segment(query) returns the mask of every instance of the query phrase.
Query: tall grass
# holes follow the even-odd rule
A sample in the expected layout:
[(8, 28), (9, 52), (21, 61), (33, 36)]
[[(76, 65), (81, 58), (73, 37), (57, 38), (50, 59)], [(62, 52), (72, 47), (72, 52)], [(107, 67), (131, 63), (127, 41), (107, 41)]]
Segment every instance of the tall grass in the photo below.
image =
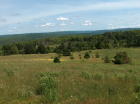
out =
[[(89, 53), (94, 55), (98, 52), (100, 54), (100, 58), (92, 57), (88, 60), (79, 58), (79, 52), (73, 53), (74, 60), (67, 57), (60, 57), (63, 61), (60, 63), (56, 64), (48, 60), (56, 56), (55, 54), (41, 55), (24, 55), (4, 56), (0, 56), (0, 104), (42, 104), (40, 103), (49, 104), (107, 104), (139, 104), (140, 98), (139, 96), (140, 92), (140, 57), (139, 52), (140, 54), (140, 48), (125, 48), (121, 49), (99, 50), (95, 50)], [(124, 51), (128, 52), (129, 57), (131, 57), (133, 61), (133, 64), (120, 65), (116, 65), (112, 63), (104, 63), (103, 58), (107, 55), (111, 60), (115, 54), (120, 51)], [(83, 57), (85, 52), (80, 52), (80, 56)]]

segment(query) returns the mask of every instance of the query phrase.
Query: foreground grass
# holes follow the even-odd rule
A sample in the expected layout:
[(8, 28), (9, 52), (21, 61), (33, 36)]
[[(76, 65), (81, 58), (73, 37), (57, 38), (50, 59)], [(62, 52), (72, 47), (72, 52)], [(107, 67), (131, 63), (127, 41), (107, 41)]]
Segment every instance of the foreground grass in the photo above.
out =
[[(0, 104), (41, 104), (43, 99), (41, 95), (36, 94), (36, 90), (38, 86), (38, 77), (39, 73), (43, 72), (58, 73), (56, 80), (58, 84), (58, 89), (57, 93), (58, 97), (57, 101), (53, 103), (60, 104), (140, 104), (135, 102), (139, 93), (139, 89), (140, 81), (140, 48), (132, 48), (126, 49), (124, 48), (122, 49), (98, 50), (94, 51), (90, 54), (94, 55), (98, 51), (101, 56), (99, 59), (93, 58), (87, 60), (81, 59), (81, 61), (78, 57), (79, 53), (74, 53), (75, 60), (68, 59), (70, 57), (62, 57), (62, 63), (58, 64), (53, 63), (51, 59), (55, 56), (55, 54), (43, 55), (27, 55), (5, 56), (0, 56), (0, 93), (1, 94), (0, 99)], [(114, 65), (113, 63), (105, 64), (101, 58), (107, 55), (112, 59), (115, 53), (120, 51), (127, 51), (130, 57), (132, 58), (133, 62), (132, 64), (124, 65)], [(85, 52), (81, 52), (82, 55)]]

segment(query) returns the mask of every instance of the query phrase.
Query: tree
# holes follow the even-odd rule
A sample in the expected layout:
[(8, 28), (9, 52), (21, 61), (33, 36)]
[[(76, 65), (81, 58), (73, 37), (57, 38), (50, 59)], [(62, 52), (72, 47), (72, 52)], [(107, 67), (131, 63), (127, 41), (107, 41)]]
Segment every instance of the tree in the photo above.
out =
[(37, 53), (44, 54), (46, 53), (46, 49), (44, 45), (43, 44), (39, 44), (38, 48), (37, 49)]
[(118, 52), (114, 58), (114, 61), (112, 61), (116, 64), (127, 64), (131, 62), (130, 58), (129, 58), (127, 53), (125, 52), (119, 52), (119, 54)]
[(24, 49), (24, 53), (27, 54), (35, 54), (36, 52), (36, 47), (33, 43), (29, 43), (25, 45)]
[(5, 55), (9, 55), (18, 54), (19, 52), (17, 46), (13, 44), (14, 45), (4, 45), (2, 48), (3, 54)]
[(11, 45), (11, 54), (18, 54), (19, 53), (18, 49), (16, 45)]
[(55, 57), (54, 59), (54, 63), (60, 63), (61, 62), (60, 59), (61, 58)]
[(64, 49), (62, 54), (64, 55), (62, 56), (71, 56), (71, 52), (70, 51), (65, 49), (65, 51)]
[(85, 59), (89, 59), (90, 57), (90, 55), (87, 51), (84, 56)]

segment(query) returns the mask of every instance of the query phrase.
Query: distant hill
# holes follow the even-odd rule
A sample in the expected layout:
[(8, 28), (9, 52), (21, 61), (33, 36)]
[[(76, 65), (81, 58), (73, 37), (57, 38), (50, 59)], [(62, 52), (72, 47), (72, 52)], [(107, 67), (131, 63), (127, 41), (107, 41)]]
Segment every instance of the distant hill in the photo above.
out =
[(108, 30), (104, 30), (88, 31), (68, 31), (56, 32), (40, 33), (30, 33), (22, 34), (4, 35), (0, 35), (0, 45), (7, 44), (15, 42), (24, 41), (35, 40), (44, 38), (53, 37), (63, 36), (70, 35), (91, 35), (102, 34), (106, 32), (112, 32), (123, 31), (136, 30), (140, 30), (140, 28), (124, 28), (120, 29)]

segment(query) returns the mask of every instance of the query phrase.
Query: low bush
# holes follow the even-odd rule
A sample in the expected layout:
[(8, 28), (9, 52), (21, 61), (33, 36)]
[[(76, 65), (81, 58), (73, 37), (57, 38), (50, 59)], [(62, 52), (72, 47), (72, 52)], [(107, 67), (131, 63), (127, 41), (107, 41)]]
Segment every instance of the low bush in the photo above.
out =
[(85, 59), (89, 59), (90, 57), (90, 55), (87, 51), (84, 56)]
[(70, 56), (70, 59), (73, 60), (74, 58), (74, 56)]
[(118, 52), (114, 58), (114, 61), (112, 61), (116, 64), (127, 64), (131, 62), (130, 58), (129, 58), (127, 53), (125, 52), (119, 52), (119, 54)]
[(58, 84), (56, 80), (56, 77), (59, 75), (55, 73), (41, 73), (39, 76), (39, 83), (38, 87), (36, 91), (38, 95), (42, 95), (42, 103), (44, 104), (57, 101), (58, 97)]
[(53, 62), (56, 63), (60, 63), (61, 62), (60, 59), (61, 58), (55, 57)]

